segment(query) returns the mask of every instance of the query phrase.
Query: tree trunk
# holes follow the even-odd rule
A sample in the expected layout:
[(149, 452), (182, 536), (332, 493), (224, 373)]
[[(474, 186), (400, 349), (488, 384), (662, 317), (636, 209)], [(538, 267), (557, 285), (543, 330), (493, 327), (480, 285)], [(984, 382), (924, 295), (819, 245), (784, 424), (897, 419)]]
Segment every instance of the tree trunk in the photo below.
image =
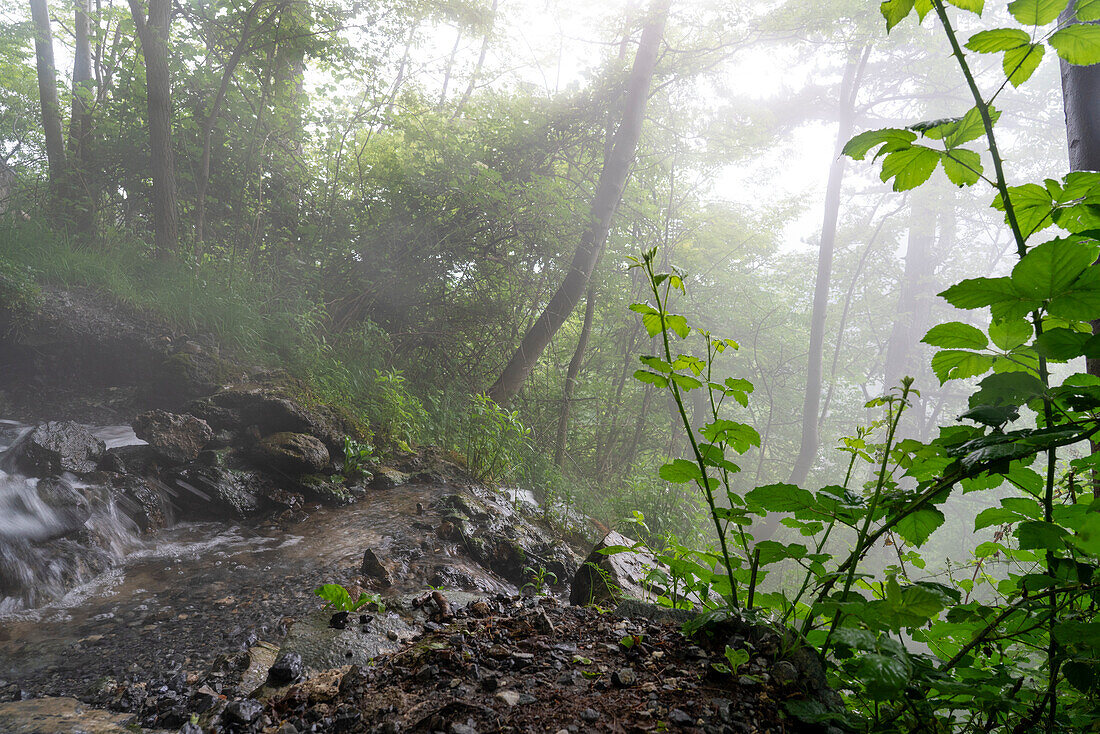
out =
[[(1074, 66), (1060, 59), (1061, 76), (1070, 167), (1074, 171), (1100, 171), (1100, 64), (1089, 66)], [(1076, 1), (1061, 14), (1060, 24), (1076, 23)], [(1090, 358), (1085, 361), (1088, 374), (1100, 376), (1100, 358)], [(1100, 334), (1100, 319), (1092, 321), (1093, 334)]]
[(90, 169), (91, 161), (90, 139), (91, 129), (91, 104), (96, 95), (92, 71), (92, 59), (89, 29), (89, 0), (74, 0), (74, 35), (75, 39), (72, 90), (73, 97), (69, 139), (71, 184), (78, 200), (73, 202), (76, 208), (75, 218), (77, 233), (86, 238), (94, 237), (95, 212), (94, 175)]
[(438, 103), (438, 108), (441, 112), (445, 104), (451, 78), (455, 61), (462, 39), (462, 30), (460, 27), (457, 31), (455, 41), (446, 66), (445, 73), (440, 96)]
[(616, 132), (611, 156), (605, 161), (586, 226), (567, 275), (536, 322), (528, 332), (498, 379), (488, 392), (490, 397), (499, 404), (507, 404), (515, 395), (552, 338), (580, 300), (610, 229), (611, 221), (622, 195), (634, 157), (642, 126), (646, 104), (671, 0), (653, 0), (629, 80), (624, 105), (623, 119)]
[(587, 292), (585, 312), (579, 339), (575, 350), (568, 367), (563, 389), (562, 404), (558, 423), (554, 462), (559, 468), (564, 469), (565, 450), (570, 418), (571, 403), (580, 368), (582, 364), (589, 339), (594, 312), (595, 292), (595, 283), (590, 281)]
[(30, 0), (31, 13), (35, 31), (36, 64), (40, 98), (40, 108), (45, 141), (49, 178), (50, 190), (55, 197), (63, 195), (66, 164), (59, 104), (56, 83), (56, 69), (54, 60), (49, 13), (46, 0)]
[(839, 95), (839, 119), (834, 160), (831, 166), (827, 186), (811, 318), (811, 327), (807, 369), (807, 381), (802, 416), (802, 430), (800, 450), (789, 480), (793, 484), (799, 485), (804, 482), (815, 459), (819, 441), (818, 418), (821, 397), (824, 332), (840, 201), (840, 193), (846, 162), (840, 151), (851, 135), (854, 123), (855, 104), (861, 77), (870, 51), (870, 46), (850, 52)]
[(171, 145), (171, 96), (167, 46), (171, 8), (171, 0), (148, 0), (149, 9), (147, 19), (139, 0), (128, 0), (141, 44), (146, 70), (147, 102), (147, 117), (150, 151), (150, 171), (153, 182), (154, 245), (157, 256), (161, 258), (167, 257), (178, 249), (179, 223), (173, 153)]

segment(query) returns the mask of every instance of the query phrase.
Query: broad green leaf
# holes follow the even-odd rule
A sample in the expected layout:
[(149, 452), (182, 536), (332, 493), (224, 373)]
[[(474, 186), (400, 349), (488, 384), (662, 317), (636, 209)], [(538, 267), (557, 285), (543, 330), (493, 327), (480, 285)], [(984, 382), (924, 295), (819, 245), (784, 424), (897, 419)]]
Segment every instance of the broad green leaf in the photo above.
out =
[(1079, 21), (1086, 22), (1096, 20), (1100, 20), (1100, 0), (1077, 0), (1074, 10), (1076, 17)]
[(915, 0), (915, 8), (918, 14), (918, 19), (922, 22), (925, 16), (934, 9), (932, 0)]
[(807, 552), (806, 546), (799, 544), (786, 545), (775, 541), (766, 540), (755, 543), (754, 552), (759, 552), (759, 562), (760, 566), (767, 565), (789, 558), (798, 559), (805, 557)]
[[(943, 139), (945, 147), (952, 149), (962, 144), (982, 137), (985, 133), (985, 126), (980, 112), (977, 107), (973, 107), (960, 118), (956, 127), (945, 134)], [(992, 123), (996, 123), (1001, 115), (1000, 111), (990, 105), (987, 110)]]
[(866, 131), (855, 136), (845, 144), (842, 153), (856, 160), (863, 160), (868, 152), (875, 147), (882, 145), (883, 147), (876, 156), (895, 151), (907, 149), (916, 138), (916, 134), (909, 130), (889, 128), (877, 130)]
[(916, 188), (927, 181), (939, 163), (941, 156), (939, 151), (921, 145), (913, 145), (907, 149), (889, 153), (884, 159), (882, 165), (881, 180), (885, 182), (893, 179), (893, 190), (899, 192)]
[(1088, 24), (1074, 24), (1061, 29), (1050, 36), (1049, 42), (1061, 58), (1071, 64), (1078, 65), (1092, 65), (1100, 62), (1100, 26)]
[(1091, 266), (1062, 294), (1052, 299), (1049, 305), (1049, 311), (1051, 315), (1071, 321), (1090, 321), (1096, 318), (1100, 311), (1100, 267)]
[(993, 366), (993, 360), (991, 356), (963, 350), (943, 350), (933, 356), (931, 364), (934, 373), (942, 384), (951, 379), (964, 379), (984, 374)]
[(1064, 362), (1083, 355), (1086, 343), (1092, 335), (1065, 328), (1055, 328), (1047, 330), (1036, 339), (1036, 351), (1051, 360)]
[[(1019, 226), (1025, 238), (1054, 224), (1051, 214), (1054, 204), (1052, 195), (1047, 189), (1036, 184), (1025, 184), (1021, 186), (1008, 187), (1008, 191)], [(1005, 211), (1000, 193), (995, 198), (992, 206), (1001, 211)], [(1007, 212), (1004, 222), (1008, 223)]]
[(1011, 351), (1027, 343), (1033, 333), (1033, 327), (1028, 321), (1022, 318), (993, 321), (988, 330), (990, 338), (997, 347), (1007, 352)]
[(992, 526), (996, 526), (1018, 522), (1028, 518), (1022, 517), (1017, 513), (1004, 507), (992, 507), (982, 510), (975, 518), (974, 530), (977, 531)]
[(654, 356), (644, 355), (640, 355), (639, 360), (647, 366), (661, 373), (670, 373), (672, 368), (667, 361)]
[(940, 510), (933, 508), (926, 508), (910, 514), (897, 523), (896, 528), (899, 534), (908, 542), (917, 547), (923, 545), (934, 531), (944, 523), (946, 517)]
[(1027, 521), (1019, 524), (1015, 532), (1021, 549), (1059, 550), (1064, 549), (1065, 545), (1064, 539), (1067, 535), (1066, 530), (1052, 523), (1041, 521)]
[(1014, 371), (993, 374), (986, 377), (980, 382), (979, 390), (968, 399), (970, 407), (981, 405), (1021, 405), (1035, 397), (1043, 395), (1046, 391), (1044, 384), (1036, 377), (1026, 372)]
[(1024, 25), (1035, 26), (1045, 25), (1054, 21), (1066, 6), (1068, 0), (1013, 0), (1008, 6), (1009, 11), (1017, 21)]
[(911, 13), (915, 4), (915, 0), (884, 0), (880, 5), (880, 12), (886, 21), (887, 33), (891, 30)]
[(651, 313), (646, 313), (642, 315), (643, 324), (649, 337), (654, 337), (662, 333), (662, 324), (660, 316), (658, 312), (655, 311)]
[(699, 380), (688, 375), (676, 374), (671, 374), (670, 379), (682, 390), (688, 391), (702, 387), (703, 383)]
[(1026, 32), (1018, 28), (1001, 28), (981, 31), (971, 36), (965, 45), (967, 49), (979, 53), (994, 53), (1016, 48), (1031, 43), (1031, 38)]
[(972, 12), (980, 16), (982, 14), (984, 7), (984, 0), (947, 0), (948, 3), (962, 10)]
[(664, 464), (659, 471), (659, 475), (662, 480), (673, 483), (685, 483), (693, 481), (702, 481), (702, 474), (696, 463), (685, 459), (675, 459), (674, 461)]
[(984, 349), (988, 344), (988, 340), (982, 331), (971, 325), (960, 322), (946, 322), (932, 327), (921, 341), (934, 346), (952, 349)]
[(719, 419), (701, 428), (701, 432), (706, 439), (711, 442), (723, 442), (728, 444), (739, 453), (744, 453), (752, 446), (759, 447), (761, 439), (757, 431), (752, 426), (726, 419)]
[(794, 485), (781, 483), (758, 487), (750, 491), (745, 495), (745, 499), (769, 511), (776, 512), (793, 512), (805, 509), (818, 510), (817, 501), (809, 491)]
[(690, 328), (687, 324), (686, 318), (680, 315), (670, 314), (666, 314), (665, 319), (666, 327), (670, 329), (681, 338), (686, 338), (690, 332)]
[(979, 181), (983, 169), (980, 159), (980, 155), (976, 152), (964, 149), (953, 149), (943, 155), (942, 160), (945, 174), (952, 183), (960, 187), (971, 186)]
[(1022, 295), (1028, 298), (1045, 300), (1063, 294), (1096, 259), (1097, 246), (1084, 244), (1074, 240), (1059, 238), (1033, 247), (1013, 268), (1011, 279), (1013, 284)]
[(902, 694), (907, 685), (912, 670), (906, 660), (874, 653), (859, 656), (859, 677), (863, 681), (869, 695), (876, 700), (886, 700), (895, 698)]
[(1095, 557), (1100, 556), (1100, 513), (1094, 512), (1090, 512), (1074, 537), (1074, 544), (1082, 551)]
[(955, 307), (963, 309), (973, 309), (985, 307), (999, 302), (1016, 300), (1021, 297), (1009, 277), (993, 278), (980, 277), (961, 281), (938, 294)]
[(1077, 621), (1065, 621), (1057, 623), (1054, 627), (1054, 635), (1057, 640), (1064, 645), (1081, 646), (1100, 650), (1100, 622), (1096, 621), (1085, 622)]
[(1038, 43), (1014, 49), (1007, 50), (1004, 55), (1003, 62), (1003, 70), (1010, 83), (1017, 88), (1029, 79), (1041, 63), (1045, 50), (1045, 45)]
[(641, 382), (655, 385), (660, 388), (664, 388), (668, 387), (668, 380), (666, 376), (643, 370), (638, 370), (633, 374), (634, 378)]

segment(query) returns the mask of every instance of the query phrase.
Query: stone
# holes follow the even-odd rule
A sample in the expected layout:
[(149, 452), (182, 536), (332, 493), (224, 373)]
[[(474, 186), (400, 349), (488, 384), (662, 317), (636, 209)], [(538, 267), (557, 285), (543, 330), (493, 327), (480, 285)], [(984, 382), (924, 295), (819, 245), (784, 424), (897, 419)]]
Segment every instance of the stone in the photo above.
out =
[(669, 714), (669, 721), (674, 724), (681, 727), (690, 727), (695, 725), (696, 723), (695, 719), (679, 708), (673, 708)]
[(174, 503), (191, 514), (202, 517), (218, 519), (242, 519), (256, 512), (259, 507), (259, 502), (254, 492), (246, 485), (245, 476), (232, 471), (190, 463), (167, 474), (165, 484), (173, 494)]
[(318, 474), (331, 464), (331, 458), (328, 449), (322, 441), (311, 435), (286, 431), (267, 435), (259, 441), (254, 450), (255, 459), (267, 467), (292, 475)]
[(40, 734), (47, 732), (59, 734), (63, 732), (80, 732), (84, 734), (126, 734), (133, 730), (126, 725), (133, 718), (131, 714), (126, 714), (92, 708), (73, 698), (45, 697), (0, 704), (0, 730), (6, 734)]
[(174, 464), (186, 463), (196, 459), (205, 446), (213, 439), (214, 433), (210, 426), (203, 420), (189, 414), (180, 414), (170, 413), (163, 410), (152, 410), (139, 415), (134, 419), (133, 426), (136, 436), (147, 442), (162, 459)]
[(648, 571), (658, 565), (656, 559), (646, 550), (627, 551), (609, 555), (601, 554), (601, 550), (614, 546), (634, 547), (635, 541), (612, 530), (594, 547), (573, 578), (570, 594), (570, 603), (576, 605), (590, 605), (613, 606), (623, 598), (644, 598), (652, 595), (645, 581)]
[(780, 660), (771, 667), (770, 674), (779, 686), (789, 686), (795, 683), (798, 678), (798, 671), (793, 663), (787, 660)]
[(240, 724), (250, 724), (258, 718), (263, 710), (263, 705), (254, 699), (243, 699), (229, 703), (225, 711), (225, 717), (231, 721)]
[(452, 723), (449, 730), (451, 734), (478, 734), (478, 730), (469, 725), (455, 722), (457, 723)]
[(87, 426), (70, 421), (58, 422), (48, 422), (37, 427), (10, 450), (14, 457), (16, 467), (26, 474), (38, 477), (65, 473), (86, 474), (95, 471), (99, 460), (105, 452), (105, 443), (94, 435)]
[(82, 527), (92, 514), (87, 499), (67, 481), (58, 477), (48, 477), (40, 480), (35, 489), (39, 498), (54, 514), (54, 537), (67, 534)]
[(512, 707), (518, 704), (520, 699), (520, 695), (518, 692), (510, 690), (496, 692), (495, 697), (503, 702), (510, 707)]
[(389, 570), (377, 555), (373, 549), (367, 548), (364, 552), (360, 570), (363, 575), (376, 580), (380, 582), (382, 586), (388, 587), (392, 584), (392, 580)]
[(612, 682), (616, 687), (623, 688), (631, 687), (635, 684), (637, 679), (634, 670), (630, 668), (623, 668), (615, 671), (612, 675)]
[(581, 712), (580, 716), (583, 720), (589, 722), (593, 722), (597, 721), (600, 717), (600, 713), (594, 709), (590, 708), (586, 708)]
[(284, 652), (278, 656), (268, 672), (268, 678), (272, 683), (277, 685), (291, 683), (297, 680), (303, 675), (304, 669), (302, 658), (300, 654), (292, 652)]
[(300, 655), (306, 672), (326, 670), (348, 665), (355, 665), (364, 669), (370, 666), (372, 660), (382, 653), (396, 651), (400, 646), (401, 640), (414, 635), (415, 629), (395, 614), (378, 615), (368, 627), (356, 624), (349, 625), (344, 629), (334, 629), (329, 626), (331, 612), (317, 611), (295, 622), (289, 630), (280, 648), (280, 654), (295, 653)]

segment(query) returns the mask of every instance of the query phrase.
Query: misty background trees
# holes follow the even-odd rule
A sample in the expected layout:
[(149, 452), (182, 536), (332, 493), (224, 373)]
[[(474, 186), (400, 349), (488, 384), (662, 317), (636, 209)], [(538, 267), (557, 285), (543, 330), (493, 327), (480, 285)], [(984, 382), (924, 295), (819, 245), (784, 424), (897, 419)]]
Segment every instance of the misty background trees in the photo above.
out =
[[(677, 264), (687, 274), (692, 322), (740, 342), (727, 368), (756, 384), (754, 400), (728, 412), (758, 429), (763, 443), (743, 458), (743, 489), (781, 479), (827, 485), (843, 470), (836, 441), (876, 417), (862, 405), (911, 374), (921, 395), (900, 430), (919, 439), (966, 408), (962, 391), (935, 378), (921, 336), (948, 308), (935, 294), (960, 277), (1001, 273), (1010, 266), (1011, 239), (985, 208), (987, 192), (958, 188), (939, 173), (936, 185), (899, 197), (866, 168), (845, 164), (838, 150), (855, 131), (941, 116), (967, 103), (949, 59), (930, 51), (935, 30), (917, 26), (887, 37), (862, 3), (607, 3), (466, 0), (327, 2), (304, 0), (28, 2), (3, 9), (0, 38), (0, 188), (4, 252), (62, 280), (94, 282), (183, 324), (215, 332), (237, 348), (309, 378), (405, 441), (460, 446), (472, 395), (488, 390), (530, 432), (516, 441), (507, 479), (569, 495), (608, 525), (643, 510), (654, 532), (705, 533), (692, 493), (656, 479), (656, 467), (685, 450), (674, 407), (661, 393), (632, 379), (639, 355), (657, 348), (627, 306), (646, 297), (637, 273), (626, 271), (625, 256), (656, 246), (661, 267)], [(1020, 96), (1005, 102), (1010, 160), (1033, 179), (1060, 168), (1066, 156), (1059, 72), (1047, 63)]]

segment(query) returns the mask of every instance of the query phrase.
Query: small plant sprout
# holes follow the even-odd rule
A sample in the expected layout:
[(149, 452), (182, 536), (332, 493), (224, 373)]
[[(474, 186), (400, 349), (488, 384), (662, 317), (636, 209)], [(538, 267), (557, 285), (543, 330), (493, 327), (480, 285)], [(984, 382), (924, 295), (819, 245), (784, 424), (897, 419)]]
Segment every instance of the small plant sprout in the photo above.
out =
[(349, 591), (339, 584), (324, 584), (312, 592), (325, 601), (325, 609), (331, 609), (338, 612), (355, 612), (367, 604), (373, 604), (378, 611), (384, 611), (385, 607), (379, 594), (360, 593), (358, 599), (352, 600)]
[(712, 668), (720, 673), (728, 675), (735, 674), (740, 667), (748, 662), (750, 655), (746, 650), (733, 648), (728, 645), (725, 648), (725, 657), (728, 663), (712, 663)]
[(548, 588), (558, 582), (557, 575), (540, 565), (537, 569), (530, 567), (524, 567), (524, 573), (530, 576), (531, 580), (522, 587), (521, 591), (536, 596), (543, 596), (549, 593)]

